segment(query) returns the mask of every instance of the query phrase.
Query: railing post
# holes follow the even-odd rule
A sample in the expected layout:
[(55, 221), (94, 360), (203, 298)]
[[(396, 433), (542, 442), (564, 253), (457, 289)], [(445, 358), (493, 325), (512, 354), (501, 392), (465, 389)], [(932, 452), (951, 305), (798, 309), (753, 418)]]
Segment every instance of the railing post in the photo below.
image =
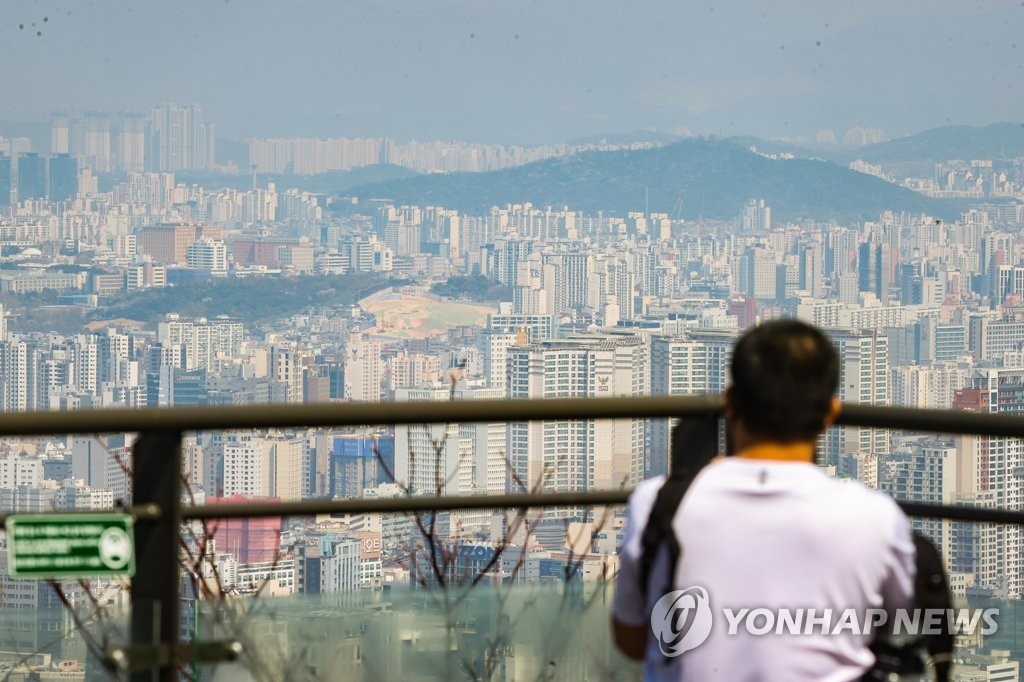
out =
[(145, 432), (140, 435), (133, 446), (133, 501), (135, 505), (155, 504), (161, 509), (158, 521), (135, 524), (136, 573), (131, 582), (131, 644), (136, 645), (150, 645), (166, 651), (170, 658), (155, 671), (132, 673), (132, 682), (158, 680), (162, 682), (176, 682), (178, 678), (176, 669), (179, 632), (180, 593), (179, 538), (181, 514), (181, 434), (177, 432)]

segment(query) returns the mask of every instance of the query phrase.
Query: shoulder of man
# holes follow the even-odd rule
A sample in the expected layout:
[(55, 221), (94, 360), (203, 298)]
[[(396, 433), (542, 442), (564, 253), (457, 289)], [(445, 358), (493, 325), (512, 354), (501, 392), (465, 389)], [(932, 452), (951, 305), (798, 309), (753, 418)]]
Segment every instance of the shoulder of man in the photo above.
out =
[(899, 537), (910, 539), (910, 522), (904, 511), (890, 494), (871, 487), (858, 480), (830, 478), (836, 495), (848, 495), (850, 499), (847, 505), (852, 512), (864, 515), (873, 513), (879, 521), (888, 524), (884, 527), (891, 528)]
[(630, 495), (628, 503), (630, 510), (635, 513), (642, 513), (646, 515), (652, 507), (659, 491), (667, 479), (665, 475), (659, 475), (642, 481), (636, 486)]

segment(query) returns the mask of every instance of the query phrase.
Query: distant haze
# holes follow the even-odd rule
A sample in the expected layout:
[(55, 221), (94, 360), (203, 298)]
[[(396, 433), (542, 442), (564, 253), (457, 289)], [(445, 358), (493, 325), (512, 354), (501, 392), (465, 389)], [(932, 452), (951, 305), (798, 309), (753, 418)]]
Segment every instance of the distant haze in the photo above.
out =
[(160, 102), (200, 103), (220, 136), (388, 136), (400, 139), (457, 138), (484, 142), (548, 143), (596, 134), (649, 129), (812, 139), (820, 129), (833, 129), (838, 137), (855, 125), (883, 129), (890, 138), (950, 123), (975, 124), (1021, 119), (1024, 108), (1024, 3), (1014, 0), (859, 0), (852, 2), (797, 0), (632, 0), (182, 0), (140, 3), (136, 0), (9, 0), (0, 7), (0, 122), (46, 121), (56, 109), (145, 110)]

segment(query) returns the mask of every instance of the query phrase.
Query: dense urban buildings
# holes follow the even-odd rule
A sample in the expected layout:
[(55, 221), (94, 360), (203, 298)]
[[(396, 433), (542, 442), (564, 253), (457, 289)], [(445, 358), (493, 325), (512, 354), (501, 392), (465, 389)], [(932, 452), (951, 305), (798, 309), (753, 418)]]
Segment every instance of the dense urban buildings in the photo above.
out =
[[(257, 173), (244, 189), (181, 182), (176, 173), (210, 170), (214, 163), (214, 132), (199, 106), (162, 105), (145, 114), (58, 115), (52, 121), (50, 154), (34, 152), (26, 140), (0, 140), (0, 291), (8, 307), (0, 312), (0, 408), (3, 412), (268, 403), (451, 401), (721, 393), (727, 386), (731, 347), (740, 331), (760, 320), (794, 316), (825, 328), (842, 356), (840, 396), (845, 402), (1015, 413), (1023, 411), (1024, 327), (1023, 174), (988, 172), (993, 167), (1024, 169), (1018, 161), (939, 164), (934, 183), (916, 182), (921, 193), (954, 192), (976, 201), (952, 222), (921, 213), (885, 211), (865, 222), (788, 222), (763, 197), (748, 197), (731, 220), (693, 220), (643, 209), (621, 213), (518, 203), (473, 212), (377, 199), (362, 202), (256, 179), (260, 173), (311, 174), (385, 162), (430, 170), (483, 170), (580, 150), (473, 146), (460, 143), (395, 143), (387, 139), (251, 140), (249, 148)], [(441, 425), (207, 433), (187, 436), (184, 451), (188, 491), (199, 502), (596, 490), (625, 487), (668, 470), (670, 422), (640, 419), (464, 424)], [(456, 558), (445, 577), (430, 572), (422, 532), (409, 519), (377, 514), (224, 524), (209, 539), (209, 554), (196, 569), (199, 591), (216, 578), (233, 594), (345, 594), (392, 585), (425, 585), (481, 570), (509, 583), (552, 579), (575, 558), (583, 581), (612, 573), (622, 519), (589, 508), (546, 509), (528, 529), (495, 510), (437, 514), (433, 532)], [(1024, 439), (954, 438), (851, 427), (831, 430), (820, 441), (821, 464), (836, 476), (854, 478), (906, 500), (1020, 510), (1024, 485)], [(0, 501), (6, 511), (107, 507), (133, 497), (125, 463), (132, 434), (0, 443)], [(146, 320), (104, 317), (64, 332), (34, 328), (25, 315), (24, 300), (87, 313), (137, 293), (179, 287), (317, 281), (301, 307), (249, 316), (263, 302), (250, 299), (237, 316), (190, 314), (214, 302), (212, 293)], [(918, 521), (941, 548), (958, 593), (1016, 599), (1024, 594), (1021, 530), (948, 521)], [(343, 304), (321, 302), (356, 281), (362, 295)], [(450, 280), (476, 286), (460, 293), (434, 287)], [(882, 171), (862, 162), (854, 169), (879, 175)], [(26, 592), (25, 605), (44, 601)], [(499, 547), (508, 558), (490, 562)]]

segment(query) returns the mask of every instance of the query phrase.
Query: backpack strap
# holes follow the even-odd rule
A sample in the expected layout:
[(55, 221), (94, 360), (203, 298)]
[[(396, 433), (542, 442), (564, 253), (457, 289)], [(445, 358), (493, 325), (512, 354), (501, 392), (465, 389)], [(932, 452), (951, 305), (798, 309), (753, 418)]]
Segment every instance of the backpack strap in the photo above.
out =
[(659, 490), (641, 539), (642, 546), (641, 565), (641, 584), (645, 599), (649, 593), (649, 584), (654, 561), (660, 546), (664, 543), (669, 553), (669, 565), (668, 580), (670, 585), (674, 578), (674, 569), (681, 553), (681, 547), (672, 526), (675, 513), (695, 476), (674, 475), (668, 478)]
[(681, 418), (673, 430), (671, 438), (671, 474), (659, 490), (641, 538), (641, 584), (645, 600), (649, 594), (650, 576), (657, 553), (662, 544), (666, 545), (669, 555), (667, 582), (664, 592), (671, 591), (677, 564), (681, 553), (681, 545), (672, 528), (674, 516), (685, 494), (696, 477), (706, 464), (717, 455), (718, 418), (711, 416), (691, 416)]
[[(913, 537), (916, 555), (915, 607), (925, 609), (952, 609), (953, 602), (941, 555), (930, 539), (915, 531)], [(948, 619), (943, 619), (940, 633), (925, 635), (920, 643), (925, 646), (933, 662), (936, 682), (946, 682), (950, 677), (955, 638)]]

